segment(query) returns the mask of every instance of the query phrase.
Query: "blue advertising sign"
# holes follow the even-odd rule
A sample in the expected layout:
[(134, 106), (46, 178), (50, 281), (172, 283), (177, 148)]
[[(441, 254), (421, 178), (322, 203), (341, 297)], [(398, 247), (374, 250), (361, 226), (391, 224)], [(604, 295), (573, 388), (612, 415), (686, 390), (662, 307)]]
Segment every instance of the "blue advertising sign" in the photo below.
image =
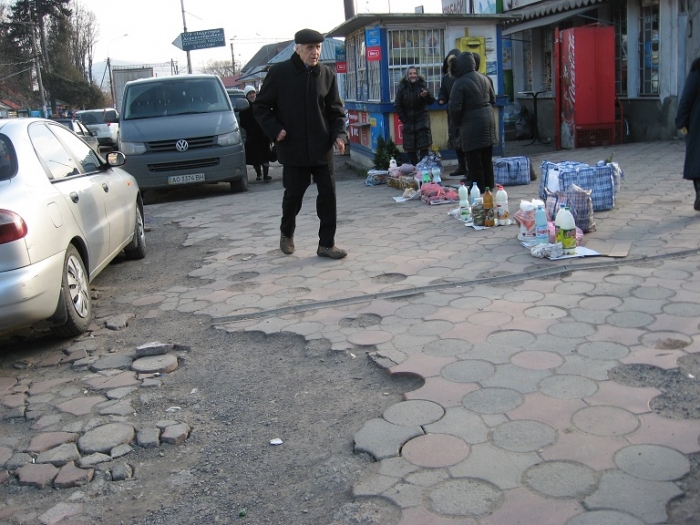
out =
[(372, 28), (370, 29), (366, 29), (366, 47), (376, 47), (380, 46), (380, 32), (379, 28)]

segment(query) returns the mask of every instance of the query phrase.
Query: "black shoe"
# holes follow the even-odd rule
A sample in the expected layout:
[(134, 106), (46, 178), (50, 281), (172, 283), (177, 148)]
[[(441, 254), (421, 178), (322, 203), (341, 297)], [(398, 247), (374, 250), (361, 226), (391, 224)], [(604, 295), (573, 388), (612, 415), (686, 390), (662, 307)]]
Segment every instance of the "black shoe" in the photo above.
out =
[(463, 177), (469, 174), (468, 173), (466, 170), (465, 170), (461, 168), (459, 168), (453, 172), (452, 172), (448, 175), (451, 177)]
[(262, 179), (263, 178), (259, 175), (256, 176), (256, 181), (261, 181)]
[(280, 241), (280, 250), (285, 254), (291, 254), (295, 252), (295, 247), (293, 237), (287, 237), (281, 234)]
[(694, 210), (696, 211), (700, 211), (700, 193), (698, 193), (697, 195), (696, 193), (696, 198), (694, 204)]
[(268, 175), (264, 175), (263, 180), (266, 182), (270, 182), (272, 179), (272, 177)]

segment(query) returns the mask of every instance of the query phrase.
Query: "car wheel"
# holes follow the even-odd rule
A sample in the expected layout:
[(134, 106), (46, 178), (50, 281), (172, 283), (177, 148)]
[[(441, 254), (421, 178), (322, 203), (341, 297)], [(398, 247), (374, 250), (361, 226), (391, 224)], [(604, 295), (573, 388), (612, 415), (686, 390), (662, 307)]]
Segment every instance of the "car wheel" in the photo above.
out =
[(84, 333), (88, 328), (92, 318), (92, 306), (89, 287), (89, 277), (81, 257), (76, 248), (70, 245), (66, 251), (63, 271), (61, 295), (67, 315), (65, 323), (51, 328), (52, 332), (61, 337), (72, 337)]
[(136, 217), (134, 233), (134, 237), (131, 243), (125, 247), (125, 254), (127, 259), (134, 260), (143, 259), (146, 255), (145, 224), (143, 218), (143, 214), (138, 204), (136, 207)]
[(232, 192), (243, 192), (248, 191), (248, 178), (247, 173), (244, 176), (234, 181), (230, 182)]

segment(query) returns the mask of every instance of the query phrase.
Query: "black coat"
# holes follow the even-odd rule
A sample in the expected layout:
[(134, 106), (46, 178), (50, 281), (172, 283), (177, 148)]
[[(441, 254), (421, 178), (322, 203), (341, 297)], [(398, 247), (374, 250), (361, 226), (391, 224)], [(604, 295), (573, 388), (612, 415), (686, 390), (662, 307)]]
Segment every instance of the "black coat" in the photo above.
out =
[(268, 163), (272, 160), (271, 149), (271, 140), (267, 137), (255, 118), (253, 114), (253, 109), (250, 107), (240, 112), (240, 125), (246, 131), (245, 152), (247, 165), (258, 166)]
[(675, 122), (678, 129), (685, 127), (688, 131), (686, 138), (686, 150), (683, 175), (683, 179), (700, 179), (700, 57), (692, 63), (691, 70), (686, 79), (682, 95), (680, 99)]
[(452, 148), (460, 149), (457, 141), (456, 143), (458, 130), (449, 117), (449, 110), (448, 106), (451, 90), (454, 84), (454, 78), (449, 71), (450, 62), (456, 58), (460, 53), (459, 49), (454, 49), (449, 52), (444, 61), (442, 71), (443, 75), (439, 92), (437, 99), (439, 105), (445, 105), (447, 113), (449, 141)]
[(430, 118), (427, 106), (436, 101), (433, 94), (429, 92), (426, 97), (420, 97), (421, 89), (428, 89), (424, 78), (419, 76), (416, 82), (412, 83), (405, 77), (400, 83), (396, 95), (394, 109), (403, 125), (403, 147), (405, 151), (410, 152), (428, 148), (432, 145), (432, 138), (430, 126)]
[(285, 165), (301, 167), (328, 165), (332, 162), (333, 145), (337, 137), (346, 138), (344, 107), (339, 95), (335, 73), (325, 65), (318, 64), (309, 69), (295, 52), (290, 59), (271, 67), (253, 104), (253, 113), (267, 136), (274, 141), (282, 129), (286, 130), (286, 136), (283, 141), (276, 143), (279, 162)]
[(451, 64), (451, 73), (456, 78), (450, 95), (449, 108), (450, 121), (459, 128), (459, 141), (463, 151), (472, 151), (497, 144), (496, 124), (492, 107), (495, 103), (495, 93), (489, 78), (475, 70), (475, 62), (472, 54), (467, 52), (459, 55)]

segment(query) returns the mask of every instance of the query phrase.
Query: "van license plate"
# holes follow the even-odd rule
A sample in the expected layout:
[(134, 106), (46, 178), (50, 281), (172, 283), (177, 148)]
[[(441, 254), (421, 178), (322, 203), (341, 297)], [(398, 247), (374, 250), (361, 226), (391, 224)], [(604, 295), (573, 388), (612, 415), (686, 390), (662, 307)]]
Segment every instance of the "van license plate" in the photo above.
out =
[(168, 176), (168, 184), (172, 185), (192, 183), (201, 182), (205, 181), (205, 173), (196, 173), (198, 174), (193, 174), (173, 176)]

